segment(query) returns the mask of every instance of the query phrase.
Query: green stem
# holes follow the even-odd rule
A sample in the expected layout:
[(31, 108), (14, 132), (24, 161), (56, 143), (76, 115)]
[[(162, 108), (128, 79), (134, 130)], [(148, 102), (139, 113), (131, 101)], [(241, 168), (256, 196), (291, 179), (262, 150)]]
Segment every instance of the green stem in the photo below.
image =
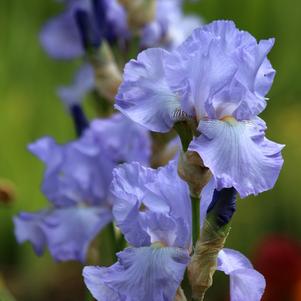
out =
[(200, 236), (200, 199), (199, 197), (191, 196), (192, 212), (192, 231), (193, 243), (194, 247), (195, 245), (198, 240)]
[(178, 122), (174, 124), (174, 128), (180, 138), (183, 150), (185, 153), (188, 149), (189, 145), (193, 138), (192, 132), (187, 123), (185, 122)]

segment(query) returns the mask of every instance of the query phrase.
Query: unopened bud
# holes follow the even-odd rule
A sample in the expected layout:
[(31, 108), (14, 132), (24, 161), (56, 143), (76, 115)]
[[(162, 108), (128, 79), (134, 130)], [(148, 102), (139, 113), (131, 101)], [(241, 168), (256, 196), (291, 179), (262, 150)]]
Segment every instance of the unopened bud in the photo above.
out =
[(109, 46), (104, 42), (103, 42), (100, 48), (99, 54), (95, 56), (90, 57), (91, 62), (94, 68), (96, 85), (96, 88), (99, 93), (109, 100), (114, 101), (116, 95), (119, 87), (122, 81), (122, 76), (120, 71), (114, 59)]
[(89, 122), (86, 117), (82, 108), (79, 104), (75, 104), (71, 106), (70, 107), (70, 112), (72, 116), (76, 132), (78, 137), (80, 137), (85, 130), (89, 127)]
[(129, 26), (133, 29), (139, 29), (143, 27), (147, 24), (151, 22), (155, 19), (156, 9), (156, 0), (119, 0), (120, 4), (122, 4), (126, 10), (127, 11), (128, 19)]
[(205, 167), (202, 160), (196, 152), (188, 151), (186, 152), (181, 152), (179, 159), (178, 168), (178, 174), (184, 181), (188, 183), (190, 190), (191, 196), (199, 196), (201, 192), (204, 187), (209, 181), (211, 177), (211, 173), (209, 169)]
[(229, 226), (222, 230), (217, 227), (213, 226), (206, 220), (203, 227), (201, 237), (196, 244), (194, 254), (188, 267), (188, 275), (190, 283), (192, 290), (192, 294), (193, 298), (200, 301), (204, 299), (205, 293), (209, 287), (211, 287), (213, 280), (213, 276), (216, 270), (217, 266), (217, 259), (219, 251), (224, 247), (225, 242), (230, 230)]

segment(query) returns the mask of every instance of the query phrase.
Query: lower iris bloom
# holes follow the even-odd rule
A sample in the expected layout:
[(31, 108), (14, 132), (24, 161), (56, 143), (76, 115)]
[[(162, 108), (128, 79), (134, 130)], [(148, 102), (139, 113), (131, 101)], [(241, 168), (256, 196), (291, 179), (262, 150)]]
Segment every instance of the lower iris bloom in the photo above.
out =
[(217, 189), (234, 187), (239, 193), (241, 197), (259, 193), (272, 188), (276, 182), (283, 163), (281, 152), (283, 145), (275, 143), (265, 138), (266, 125), (257, 115), (263, 111), (266, 106), (266, 95), (272, 84), (275, 72), (266, 56), (271, 49), (274, 43), (273, 39), (258, 42), (248, 32), (239, 31), (231, 21), (217, 21), (194, 30), (191, 36), (175, 50), (170, 52), (159, 48), (146, 50), (138, 55), (137, 60), (132, 60), (126, 65), (124, 73), (124, 80), (120, 87), (117, 97), (116, 108), (136, 122), (153, 131), (162, 132), (167, 132), (179, 121), (187, 121), (198, 126), (193, 129), (195, 136), (188, 149), (197, 152), (203, 160), (205, 166), (210, 169), (215, 179)]
[(116, 300), (140, 300), (153, 301), (174, 300), (176, 292), (183, 278), (184, 272), (189, 261), (189, 250), (191, 242), (191, 220), (189, 204), (189, 193), (186, 184), (178, 178), (175, 162), (157, 171), (143, 167), (137, 163), (125, 164), (115, 170), (112, 185), (112, 192), (114, 196), (113, 213), (118, 226), (131, 246), (118, 254), (118, 262), (109, 268), (91, 267), (85, 267), (83, 273), (86, 285), (97, 300), (107, 301)]
[[(84, 262), (89, 244), (103, 227), (112, 220), (112, 197), (109, 192), (109, 188), (112, 178), (112, 172), (117, 163), (130, 161), (134, 158), (143, 163), (147, 163), (150, 155), (150, 148), (149, 137), (145, 130), (138, 127), (120, 114), (116, 114), (111, 119), (97, 120), (93, 121), (88, 128), (79, 139), (64, 145), (59, 145), (51, 138), (45, 137), (30, 145), (29, 150), (45, 163), (46, 169), (42, 186), (42, 191), (51, 203), (50, 207), (37, 213), (22, 213), (14, 218), (16, 236), (19, 242), (30, 240), (37, 254), (41, 254), (47, 245), (53, 257), (60, 261), (76, 259)], [(125, 133), (124, 128), (128, 129)]]
[[(177, 174), (177, 162), (173, 161), (168, 165), (157, 170), (143, 167), (139, 163), (124, 164), (115, 169), (113, 179), (111, 191), (114, 196), (113, 207), (113, 214), (117, 225), (131, 246), (123, 251), (117, 254), (118, 262), (109, 267), (85, 267), (83, 273), (85, 282), (95, 299), (99, 301), (122, 301), (126, 300), (133, 301), (139, 300), (154, 301), (173, 301), (183, 278), (185, 270), (190, 260), (191, 242), (191, 213), (189, 191), (187, 184), (180, 179)], [(220, 251), (218, 268), (230, 276), (231, 286), (231, 301), (241, 300), (259, 301), (265, 285), (263, 277), (253, 269), (249, 261), (241, 253), (227, 249)], [(212, 195), (212, 189), (210, 185), (204, 192), (203, 199), (209, 199)], [(245, 295), (242, 299), (242, 291)]]

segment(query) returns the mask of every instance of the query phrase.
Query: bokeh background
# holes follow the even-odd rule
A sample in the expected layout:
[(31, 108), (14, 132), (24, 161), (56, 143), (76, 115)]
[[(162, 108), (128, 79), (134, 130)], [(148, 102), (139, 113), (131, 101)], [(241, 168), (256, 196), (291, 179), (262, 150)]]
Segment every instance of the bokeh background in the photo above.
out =
[[(54, 301), (84, 301), (85, 292), (81, 277), (81, 265), (77, 263), (55, 264), (47, 253), (39, 258), (35, 256), (29, 244), (19, 246), (14, 239), (12, 219), (13, 215), (22, 210), (30, 211), (40, 209), (46, 205), (46, 201), (39, 189), (42, 177), (43, 165), (26, 150), (26, 144), (44, 135), (54, 136), (59, 142), (66, 142), (75, 137), (71, 121), (55, 93), (56, 87), (70, 82), (74, 71), (80, 62), (65, 62), (52, 60), (44, 53), (39, 44), (38, 35), (42, 25), (46, 19), (60, 11), (60, 5), (52, 0), (29, 0), (25, 1), (11, 0), (0, 0), (0, 187), (7, 187), (11, 191), (12, 202), (0, 204), (0, 301)], [(262, 114), (268, 125), (267, 136), (271, 139), (287, 145), (284, 151), (285, 164), (275, 188), (256, 197), (251, 197), (238, 201), (238, 211), (233, 220), (231, 233), (226, 246), (239, 250), (250, 257), (258, 270), (265, 274), (269, 284), (264, 300), (301, 301), (300, 257), (301, 217), (301, 78), (300, 74), (301, 66), (301, 0), (295, 0), (202, 0), (185, 4), (185, 10), (201, 16), (205, 23), (217, 19), (233, 19), (239, 28), (249, 31), (258, 39), (276, 37), (276, 43), (269, 57), (277, 73), (273, 87), (269, 95), (270, 99), (267, 110)], [(207, 300), (228, 300), (227, 278), (217, 274), (213, 287), (208, 294)], [(280, 297), (282, 291), (285, 297)]]

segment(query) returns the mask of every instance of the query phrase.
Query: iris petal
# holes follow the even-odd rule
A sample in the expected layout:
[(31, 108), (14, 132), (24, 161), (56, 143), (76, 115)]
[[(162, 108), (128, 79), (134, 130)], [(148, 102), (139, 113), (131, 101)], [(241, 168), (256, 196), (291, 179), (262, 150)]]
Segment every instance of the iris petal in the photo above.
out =
[(247, 258), (237, 251), (226, 248), (220, 251), (218, 259), (218, 270), (225, 272), (226, 274), (230, 276), (230, 287), (231, 301), (239, 301), (243, 300), (248, 301), (260, 301), (264, 291), (266, 283), (264, 277), (259, 273), (255, 270), (250, 262)]
[(47, 243), (49, 249), (53, 257), (58, 261), (75, 260), (85, 261), (87, 249), (90, 243), (96, 235), (112, 218), (112, 214), (110, 208), (88, 207), (68, 207), (70, 208), (55, 209), (32, 214), (28, 213), (22, 213), (18, 216), (14, 218), (16, 236), (19, 242), (23, 242), (27, 240), (31, 242), (37, 254), (41, 255)]
[[(166, 245), (189, 248), (191, 240), (191, 215), (189, 193), (187, 185), (177, 176), (177, 163), (173, 160), (170, 164), (157, 170), (143, 167), (137, 163), (123, 164), (114, 170), (113, 179), (111, 189), (114, 196), (113, 213), (117, 224), (129, 243), (137, 247), (149, 245), (157, 240), (162, 240)], [(164, 186), (164, 189), (159, 188)]]
[(93, 295), (99, 301), (126, 300), (165, 301), (173, 301), (177, 290), (183, 278), (185, 269), (189, 261), (189, 256), (188, 251), (180, 248), (154, 247), (129, 248), (118, 254), (118, 263), (108, 268), (85, 267), (83, 273), (86, 284)]
[(44, 26), (40, 34), (40, 39), (43, 47), (48, 54), (52, 57), (59, 59), (71, 59), (76, 58), (84, 54), (84, 50), (81, 41), (81, 37), (76, 24), (73, 14), (73, 10), (64, 12), (60, 15), (49, 20)]
[(245, 197), (251, 194), (257, 194), (272, 188), (276, 181), (283, 163), (283, 160), (280, 152), (283, 146), (270, 141), (264, 138), (264, 132), (261, 126), (258, 125), (258, 119), (251, 122), (238, 122), (234, 120), (227, 121), (212, 120), (208, 121), (200, 121), (198, 129), (202, 134), (193, 140), (188, 149), (198, 152), (205, 164), (212, 172), (216, 182), (216, 188), (218, 189), (234, 187), (239, 192), (241, 197)]
[(69, 207), (71, 208), (57, 209), (52, 211), (44, 220), (42, 228), (47, 238), (49, 250), (54, 258), (59, 261), (74, 260), (79, 260), (84, 262), (85, 260), (87, 250), (90, 243), (106, 224), (112, 220), (112, 214), (110, 208), (90, 207), (84, 207), (80, 208), (76, 207)]
[(47, 214), (47, 211), (42, 211), (38, 213), (27, 213), (23, 212), (13, 218), (15, 229), (15, 235), (19, 243), (22, 243), (26, 241), (30, 241), (37, 255), (42, 255), (43, 252), (47, 243), (45, 234), (41, 228), (41, 223)]
[(220, 110), (224, 111), (240, 120), (252, 118), (263, 110), (266, 106), (265, 96), (271, 87), (275, 72), (271, 65), (266, 57), (274, 43), (274, 39), (263, 40), (258, 43), (249, 33), (237, 29), (232, 21), (216, 21), (196, 29), (188, 39), (175, 51), (168, 56), (165, 62), (165, 69), (167, 81), (174, 92), (179, 94), (182, 100), (181, 107), (188, 115), (197, 115), (198, 119), (203, 117), (220, 118)]
[(124, 114), (136, 122), (152, 131), (163, 132), (169, 131), (173, 125), (173, 116), (175, 112), (180, 106), (176, 95), (172, 93), (167, 84), (164, 75), (163, 60), (167, 53), (164, 49), (148, 49), (140, 53), (137, 60), (132, 60), (126, 65), (124, 73), (124, 80), (116, 97), (116, 103), (115, 107)]

